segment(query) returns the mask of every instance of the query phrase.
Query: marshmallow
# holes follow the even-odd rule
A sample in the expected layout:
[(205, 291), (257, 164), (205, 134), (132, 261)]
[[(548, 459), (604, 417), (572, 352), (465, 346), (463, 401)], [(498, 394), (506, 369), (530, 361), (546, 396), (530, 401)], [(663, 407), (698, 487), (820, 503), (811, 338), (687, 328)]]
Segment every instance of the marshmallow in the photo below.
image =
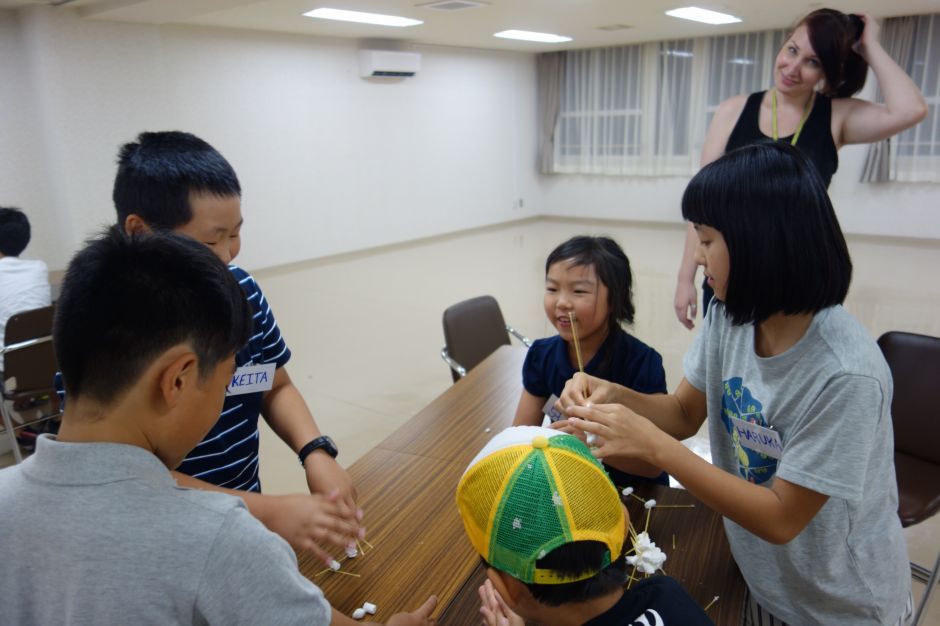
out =
[(335, 560), (331, 560), (330, 566), (329, 566), (331, 570), (336, 571), (340, 570), (341, 569), (341, 565), (338, 561), (334, 559)]
[(362, 607), (365, 612), (371, 615), (375, 614), (377, 609), (376, 605), (372, 603), (366, 602)]
[(484, 432), (486, 433), (490, 433), (492, 429), (490, 428), (485, 428)]
[(634, 489), (633, 487), (625, 487), (621, 492), (623, 496), (628, 497), (633, 493)]
[(647, 509), (651, 509), (655, 507), (657, 503), (655, 499), (648, 499), (644, 504), (645, 508)]
[(597, 435), (593, 433), (588, 432), (587, 434), (586, 432), (586, 444), (589, 446), (594, 446), (597, 438)]
[(366, 611), (362, 608), (358, 608), (353, 612), (352, 617), (355, 619), (359, 620), (364, 618), (366, 613)]
[(358, 557), (358, 551), (356, 545), (348, 545), (345, 550), (346, 556), (351, 559)]
[(648, 574), (653, 574), (660, 568), (667, 558), (664, 552), (651, 541), (647, 533), (643, 532), (638, 534), (636, 539), (633, 543), (635, 554), (626, 557), (627, 563), (634, 566), (643, 573)]

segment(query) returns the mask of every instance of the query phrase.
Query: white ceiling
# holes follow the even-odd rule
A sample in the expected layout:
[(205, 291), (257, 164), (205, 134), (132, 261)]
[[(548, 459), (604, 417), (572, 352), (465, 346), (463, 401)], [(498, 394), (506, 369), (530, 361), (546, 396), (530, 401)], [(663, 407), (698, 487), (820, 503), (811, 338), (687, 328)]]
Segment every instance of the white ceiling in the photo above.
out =
[[(824, 3), (796, 0), (490, 0), (485, 7), (454, 11), (433, 10), (422, 6), (430, 0), (0, 0), (0, 9), (40, 4), (57, 6), (57, 10), (74, 10), (88, 19), (160, 24), (182, 24), (238, 28), (321, 36), (367, 39), (393, 39), (411, 43), (538, 52), (552, 50), (604, 46), (635, 42), (784, 28), (809, 11), (822, 6), (855, 12), (867, 12), (877, 17), (940, 12), (940, 0), (828, 0)], [(327, 7), (397, 15), (423, 20), (423, 25), (405, 28), (392, 28), (304, 18), (301, 13), (320, 7)], [(693, 5), (733, 14), (743, 19), (742, 23), (711, 27), (665, 16), (667, 9)], [(564, 44), (546, 44), (505, 40), (492, 37), (493, 33), (507, 29), (518, 29), (554, 33), (572, 37), (574, 41)], [(616, 24), (629, 25), (628, 29), (609, 32), (598, 28)]]

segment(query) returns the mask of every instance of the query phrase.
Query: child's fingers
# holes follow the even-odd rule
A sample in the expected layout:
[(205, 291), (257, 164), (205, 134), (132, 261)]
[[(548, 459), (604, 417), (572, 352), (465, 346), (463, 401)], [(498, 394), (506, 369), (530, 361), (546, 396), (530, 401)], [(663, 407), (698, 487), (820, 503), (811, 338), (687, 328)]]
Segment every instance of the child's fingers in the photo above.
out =
[(333, 556), (324, 550), (315, 542), (307, 538), (302, 544), (304, 550), (310, 553), (326, 565), (329, 566), (333, 560)]
[(413, 614), (422, 619), (428, 619), (437, 606), (438, 600), (435, 595), (431, 595)]

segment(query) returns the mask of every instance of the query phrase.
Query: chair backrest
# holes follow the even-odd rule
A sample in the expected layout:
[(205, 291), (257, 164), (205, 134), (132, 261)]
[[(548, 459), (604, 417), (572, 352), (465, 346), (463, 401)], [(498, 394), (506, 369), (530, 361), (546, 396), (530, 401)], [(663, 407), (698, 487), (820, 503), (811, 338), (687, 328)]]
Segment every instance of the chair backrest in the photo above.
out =
[(903, 332), (892, 331), (884, 334), (877, 341), (891, 370), (894, 383), (892, 410), (895, 450), (928, 462), (940, 464), (940, 338)]
[[(49, 390), (53, 388), (54, 375), (59, 370), (52, 342), (48, 340), (30, 346), (10, 351), (5, 353), (3, 377), (7, 379), (16, 377), (16, 393), (21, 394), (34, 391)], [(34, 339), (51, 338), (52, 328), (55, 308), (54, 304), (49, 306), (15, 314), (8, 319), (4, 335), (4, 346), (8, 349), (15, 344)]]
[[(446, 346), (450, 357), (469, 371), (502, 345), (509, 345), (510, 341), (505, 322), (497, 301), (491, 296), (481, 296), (454, 304), (445, 310), (443, 316), (443, 328)], [(452, 371), (452, 375), (455, 382), (459, 379), (459, 375)]]

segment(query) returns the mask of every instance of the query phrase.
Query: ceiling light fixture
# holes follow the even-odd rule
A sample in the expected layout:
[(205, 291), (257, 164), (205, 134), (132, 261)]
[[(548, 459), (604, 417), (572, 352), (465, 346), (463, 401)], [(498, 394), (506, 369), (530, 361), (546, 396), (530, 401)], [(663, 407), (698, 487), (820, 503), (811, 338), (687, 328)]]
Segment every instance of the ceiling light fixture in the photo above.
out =
[(737, 23), (743, 21), (739, 18), (731, 15), (697, 7), (685, 7), (672, 10), (666, 11), (666, 15), (678, 18), (714, 25)]
[(335, 20), (370, 24), (377, 25), (397, 27), (407, 27), (422, 24), (422, 21), (403, 17), (338, 9), (328, 8), (319, 8), (302, 14), (305, 16), (314, 18)]
[(494, 34), (493, 36), (501, 38), (528, 41), (547, 43), (558, 43), (572, 41), (571, 37), (556, 35), (557, 34), (543, 33), (520, 30), (506, 30)]

